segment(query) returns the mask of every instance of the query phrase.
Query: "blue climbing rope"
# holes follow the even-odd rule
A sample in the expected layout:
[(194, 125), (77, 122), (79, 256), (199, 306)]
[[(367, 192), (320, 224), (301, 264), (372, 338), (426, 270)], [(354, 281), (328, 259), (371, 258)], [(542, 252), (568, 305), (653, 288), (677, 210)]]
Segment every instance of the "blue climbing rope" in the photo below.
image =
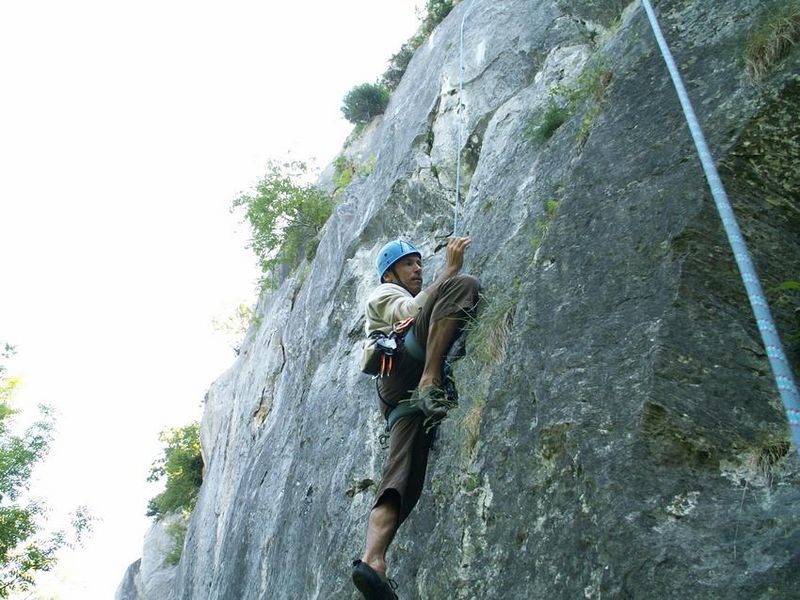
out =
[(458, 138), (456, 148), (456, 183), (454, 212), (453, 231), (452, 235), (456, 237), (458, 229), (458, 214), (460, 203), (460, 183), (461, 161), (461, 147), (463, 143), (464, 129), (464, 112), (462, 102), (462, 98), (464, 74), (463, 46), (464, 32), (464, 27), (467, 16), (472, 7), (475, 2), (471, 2), (466, 8), (462, 17), (460, 29), (459, 56), (459, 80), (457, 113), (459, 121), (458, 134)]
[(642, 0), (647, 16), (677, 93), (709, 185), (742, 278), (762, 338), (778, 389), (786, 411), (796, 451), (800, 454), (800, 398), (789, 363), (785, 354), (775, 325), (745, 242), (701, 129), (678, 70), (649, 0)]

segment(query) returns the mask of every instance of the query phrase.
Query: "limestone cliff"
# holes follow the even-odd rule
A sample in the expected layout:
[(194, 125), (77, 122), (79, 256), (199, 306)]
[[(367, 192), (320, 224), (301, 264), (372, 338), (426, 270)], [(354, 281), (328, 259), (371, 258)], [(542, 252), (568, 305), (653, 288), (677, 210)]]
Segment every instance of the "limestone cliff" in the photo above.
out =
[(177, 570), (169, 556), (175, 552), (176, 539), (169, 531), (171, 525), (184, 521), (180, 515), (169, 514), (154, 523), (148, 531), (145, 537), (143, 554), (141, 558), (129, 566), (118, 588), (115, 596), (116, 600), (135, 600), (169, 598), (173, 588)]
[[(439, 246), (452, 227), (456, 152), (461, 152), (463, 208), (458, 231), (473, 238), (465, 269), (484, 283), (484, 307), (456, 370), (461, 404), (441, 428), (422, 499), (390, 549), (390, 568), (403, 600), (534, 598), (791, 598), (800, 585), (800, 470), (765, 354), (677, 101), (640, 4), (614, 0), (468, 0), (459, 4), (416, 53), (386, 112), (349, 154), (376, 167), (344, 190), (312, 263), (303, 265), (258, 304), (259, 327), (252, 329), (235, 364), (210, 388), (202, 424), (205, 479), (173, 585), (154, 600), (357, 598), (349, 579), (350, 560), (361, 553), (367, 516), (384, 455), (378, 439), (384, 424), (374, 408), (374, 384), (358, 370), (365, 298), (374, 284), (373, 257), (384, 240), (402, 235), (422, 247), (429, 282), (444, 262)], [(746, 70), (744, 49), (749, 36), (780, 2), (661, 0), (657, 10), (720, 169), (797, 371), (795, 303), (774, 288), (800, 276), (800, 51), (794, 50), (754, 82)], [(459, 107), (459, 28), (466, 9), (463, 104)], [(458, 119), (463, 118), (467, 136), (457, 149)]]

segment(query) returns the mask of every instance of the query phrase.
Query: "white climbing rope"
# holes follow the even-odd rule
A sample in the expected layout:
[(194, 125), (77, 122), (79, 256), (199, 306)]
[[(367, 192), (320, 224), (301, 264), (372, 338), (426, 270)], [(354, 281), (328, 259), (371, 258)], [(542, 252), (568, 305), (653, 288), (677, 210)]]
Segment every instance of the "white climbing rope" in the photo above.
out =
[(460, 29), (459, 54), (459, 80), (457, 113), (458, 117), (458, 136), (456, 148), (456, 170), (455, 201), (454, 210), (453, 231), (452, 235), (456, 237), (458, 230), (458, 216), (460, 204), (460, 193), (461, 153), (461, 147), (464, 141), (465, 112), (462, 102), (462, 98), (464, 74), (464, 55), (463, 51), (464, 27), (466, 19), (475, 1), (469, 3), (462, 17)]
[(785, 354), (772, 316), (748, 250), (696, 116), (676, 65), (649, 0), (641, 0), (677, 93), (698, 154), (744, 284), (762, 338), (778, 389), (786, 411), (796, 451), (800, 454), (800, 398), (789, 363)]

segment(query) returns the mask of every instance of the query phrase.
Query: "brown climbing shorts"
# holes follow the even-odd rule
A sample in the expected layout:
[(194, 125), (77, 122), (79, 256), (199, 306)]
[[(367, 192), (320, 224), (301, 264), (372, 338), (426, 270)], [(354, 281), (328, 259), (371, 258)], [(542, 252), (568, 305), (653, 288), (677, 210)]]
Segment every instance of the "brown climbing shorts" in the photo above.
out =
[[(389, 439), (389, 452), (384, 466), (382, 478), (373, 507), (387, 500), (387, 494), (396, 493), (400, 507), (398, 525), (404, 521), (419, 499), (424, 483), (432, 435), (425, 432), (422, 412), (399, 417), (392, 430)], [(478, 299), (479, 282), (474, 277), (458, 275), (443, 282), (431, 293), (415, 322), (413, 329), (415, 338), (422, 347), (426, 345), (430, 324), (441, 319), (458, 319), (464, 321), (474, 314)], [(403, 353), (400, 358), (396, 372), (391, 376), (377, 380), (380, 409), (385, 417), (397, 403), (409, 399), (419, 381), (424, 367), (423, 363)]]

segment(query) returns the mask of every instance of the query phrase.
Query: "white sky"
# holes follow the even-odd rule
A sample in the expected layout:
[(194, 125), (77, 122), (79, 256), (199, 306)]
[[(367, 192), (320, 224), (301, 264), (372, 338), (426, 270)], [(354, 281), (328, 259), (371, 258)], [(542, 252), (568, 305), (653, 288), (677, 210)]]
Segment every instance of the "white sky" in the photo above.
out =
[(231, 313), (240, 301), (252, 301), (256, 275), (246, 243), (247, 231), (229, 211), (231, 199), (257, 182), (269, 157), (317, 158), (321, 167), (334, 157), (351, 127), (340, 115), (341, 98), (353, 85), (375, 80), (385, 69), (388, 59), (419, 25), (414, 8), (425, 0), (348, 0), (311, 2), (30, 0), (0, 3), (0, 340), (18, 345), (18, 355), (8, 366), (24, 380), (16, 404), (31, 416), (39, 402), (51, 403), (58, 410), (57, 435), (48, 460), (37, 472), (36, 489), (55, 509), (51, 520), (57, 525), (59, 513), (85, 503), (98, 521), (86, 547), (63, 556), (58, 570), (41, 584), (41, 597), (68, 600), (111, 600), (127, 566), (138, 558), (150, 520), (144, 516), (147, 500), (160, 489), (144, 481), (159, 450), (158, 431), (199, 419), (205, 389), (234, 359), (229, 343), (212, 329), (212, 317)]

